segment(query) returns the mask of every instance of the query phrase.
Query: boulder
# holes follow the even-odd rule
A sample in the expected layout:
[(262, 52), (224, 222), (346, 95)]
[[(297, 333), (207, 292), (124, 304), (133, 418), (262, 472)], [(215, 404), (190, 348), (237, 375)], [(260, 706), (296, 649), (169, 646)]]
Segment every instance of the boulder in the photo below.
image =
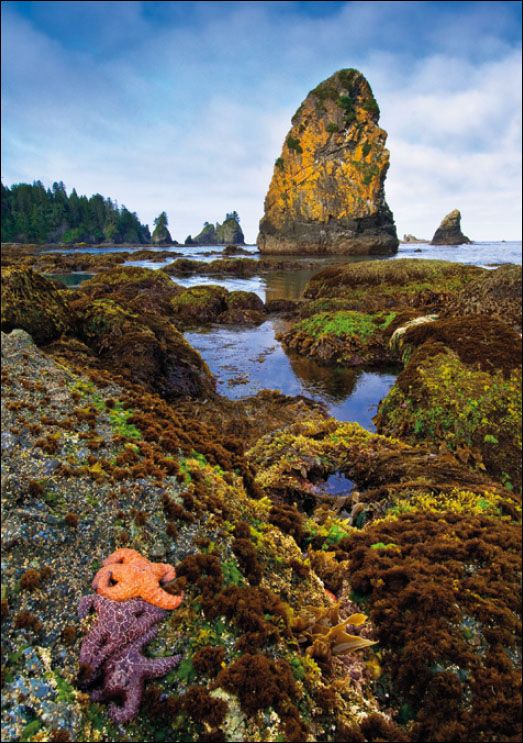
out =
[(171, 312), (170, 301), (183, 290), (163, 271), (137, 267), (126, 266), (113, 268), (99, 273), (81, 284), (80, 291), (93, 299), (105, 298), (114, 300), (126, 308), (135, 311), (146, 310), (169, 315)]
[(78, 326), (78, 337), (96, 353), (101, 366), (162, 395), (167, 401), (182, 397), (207, 397), (213, 393), (215, 382), (207, 366), (197, 351), (193, 349), (173, 324), (157, 313), (141, 311), (139, 315), (132, 313), (110, 299), (98, 299), (84, 304), (83, 308), (77, 306)]
[(264, 321), (266, 312), (264, 303), (257, 294), (253, 292), (239, 291), (231, 291), (226, 298), (226, 303), (227, 307), (226, 311), (219, 316), (218, 322), (225, 324), (236, 324), (259, 323)]
[(54, 282), (48, 280), (28, 268), (9, 267), (2, 269), (1, 286), (1, 327), (4, 332), (8, 332), (16, 328), (22, 329), (29, 333), (38, 345), (49, 343), (70, 329), (70, 313), (67, 303), (62, 294), (55, 286)]

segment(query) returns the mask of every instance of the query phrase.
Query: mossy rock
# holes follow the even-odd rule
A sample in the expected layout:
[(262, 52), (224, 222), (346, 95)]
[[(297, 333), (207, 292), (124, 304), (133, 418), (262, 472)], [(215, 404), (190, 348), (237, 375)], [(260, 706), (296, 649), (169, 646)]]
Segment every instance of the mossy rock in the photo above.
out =
[(226, 299), (227, 303), (227, 308), (233, 310), (237, 309), (250, 310), (255, 310), (260, 312), (264, 312), (265, 308), (264, 304), (260, 297), (255, 293), (245, 291), (237, 290), (229, 292)]
[(492, 318), (505, 322), (516, 330), (521, 331), (522, 305), (522, 267), (515, 265), (504, 265), (492, 271), (488, 271), (463, 288), (447, 308), (449, 312), (456, 315), (487, 315)]
[(386, 362), (390, 356), (386, 331), (396, 317), (395, 312), (370, 314), (347, 310), (341, 310), (333, 312), (323, 312), (312, 315), (298, 322), (279, 338), (288, 349), (315, 359), (326, 364), (337, 363), (349, 366), (370, 365)]
[(379, 432), (400, 437), (412, 443), (446, 447), (471, 466), (486, 469), (490, 474), (509, 486), (520, 489), (521, 485), (521, 340), (520, 335), (507, 325), (488, 316), (472, 316), (445, 318), (407, 328), (400, 342), (403, 361), (407, 364), (392, 389), (380, 405), (376, 421)]
[(360, 494), (360, 503), (367, 502), (371, 513), (387, 508), (392, 494), (397, 498), (403, 492), (432, 489), (435, 493), (460, 488), (482, 493), (489, 491), (503, 493), (505, 504), (512, 503), (514, 497), (482, 472), (476, 472), (449, 456), (434, 456), (429, 449), (411, 446), (394, 438), (370, 433), (355, 423), (342, 423), (333, 419), (299, 422), (262, 438), (248, 451), (248, 457), (257, 471), (257, 482), (260, 487), (285, 499), (309, 492), (311, 479), (341, 471), (354, 480)]
[(145, 311), (160, 312), (166, 315), (171, 314), (170, 301), (183, 290), (163, 271), (137, 267), (116, 267), (101, 272), (81, 285), (80, 291), (93, 299), (105, 298), (114, 300), (132, 311)]
[(171, 300), (170, 307), (176, 322), (180, 322), (185, 325), (190, 325), (210, 323), (216, 321), (219, 315), (227, 309), (226, 300), (228, 293), (227, 289), (216, 285), (200, 285), (183, 290)]
[(171, 275), (180, 276), (184, 276), (197, 274), (216, 275), (229, 275), (241, 277), (248, 277), (256, 275), (260, 269), (260, 262), (251, 258), (221, 258), (208, 262), (200, 261), (184, 258), (178, 258), (177, 260), (163, 268), (163, 271)]
[(224, 324), (243, 324), (260, 323), (265, 320), (265, 307), (263, 302), (255, 292), (237, 291), (233, 291), (228, 293), (226, 299), (227, 309), (219, 317), (217, 321)]
[(1, 326), (3, 331), (8, 332), (18, 327), (29, 333), (37, 344), (43, 345), (52, 341), (70, 329), (71, 317), (67, 302), (52, 282), (28, 268), (7, 267), (3, 269), (1, 280)]
[(306, 298), (314, 300), (342, 300), (348, 303), (347, 309), (359, 309), (363, 311), (373, 311), (389, 309), (403, 309), (414, 307), (434, 310), (444, 306), (472, 281), (487, 273), (486, 269), (449, 262), (430, 260), (403, 259), (395, 261), (374, 261), (332, 266), (317, 273), (309, 281), (303, 294)]
[(86, 303), (79, 313), (79, 338), (95, 351), (104, 367), (161, 394), (166, 400), (182, 397), (204, 397), (214, 394), (214, 380), (207, 366), (198, 353), (187, 342), (173, 324), (157, 313), (143, 312), (138, 315), (130, 312), (111, 300), (104, 299)]
[(398, 436), (414, 444), (422, 444), (450, 450), (465, 463), (473, 467), (484, 469), (509, 487), (521, 490), (521, 366), (506, 372), (496, 369), (483, 370), (479, 365), (471, 366), (462, 362), (459, 355), (443, 344), (433, 342), (422, 345), (412, 356), (408, 364), (387, 396), (381, 403), (375, 421), (379, 431), (388, 435)]
[[(522, 342), (520, 334), (504, 323), (486, 316), (473, 316), (444, 318), (421, 324), (413, 324), (406, 330), (402, 339), (403, 359), (407, 361), (413, 350), (427, 344), (443, 344), (458, 355), (462, 363), (472, 368), (478, 367), (489, 372), (500, 370), (507, 374), (521, 366)], [(427, 345), (423, 355), (431, 356), (430, 345)]]

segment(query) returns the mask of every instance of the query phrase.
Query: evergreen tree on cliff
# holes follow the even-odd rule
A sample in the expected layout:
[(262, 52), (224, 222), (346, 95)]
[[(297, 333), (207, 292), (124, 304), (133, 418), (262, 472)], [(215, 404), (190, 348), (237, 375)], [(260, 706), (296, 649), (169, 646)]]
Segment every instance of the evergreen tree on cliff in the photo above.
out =
[(46, 189), (40, 181), (35, 181), (32, 185), (20, 183), (8, 188), (2, 184), (1, 218), (2, 222), (2, 241), (49, 243), (55, 242), (72, 244), (78, 242), (99, 243), (103, 241), (118, 243), (129, 242), (144, 244), (150, 240), (150, 234), (147, 226), (140, 223), (137, 214), (98, 194), (89, 197), (79, 195), (74, 188), (68, 196), (63, 182), (54, 182), (51, 189)]
[(192, 244), (207, 245), (245, 244), (244, 234), (239, 224), (240, 220), (237, 210), (226, 214), (225, 220), (221, 223), (218, 222), (214, 225), (206, 221), (202, 230), (193, 240)]
[(169, 244), (173, 242), (172, 238), (168, 229), (167, 230), (168, 220), (165, 210), (154, 220), (154, 228), (152, 236), (152, 242), (155, 244)]

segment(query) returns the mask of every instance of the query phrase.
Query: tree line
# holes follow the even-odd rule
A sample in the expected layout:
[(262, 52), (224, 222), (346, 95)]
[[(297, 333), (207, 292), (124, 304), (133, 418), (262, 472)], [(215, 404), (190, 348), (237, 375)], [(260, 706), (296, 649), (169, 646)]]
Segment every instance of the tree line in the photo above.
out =
[(32, 185), (22, 183), (13, 185), (9, 188), (1, 184), (1, 219), (2, 241), (46, 243), (76, 243), (80, 242), (97, 243), (105, 242), (118, 243), (135, 243), (142, 244), (151, 242), (151, 235), (148, 226), (141, 224), (136, 213), (99, 194), (89, 197), (79, 196), (74, 188), (68, 196), (63, 182), (54, 182), (51, 188), (45, 188), (41, 181), (35, 181)]

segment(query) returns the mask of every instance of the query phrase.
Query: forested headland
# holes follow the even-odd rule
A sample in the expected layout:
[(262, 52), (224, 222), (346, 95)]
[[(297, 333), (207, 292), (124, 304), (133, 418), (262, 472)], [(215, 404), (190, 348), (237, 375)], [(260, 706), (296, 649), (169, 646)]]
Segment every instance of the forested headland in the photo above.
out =
[(41, 181), (35, 181), (32, 185), (23, 183), (13, 185), (9, 188), (1, 184), (1, 220), (2, 242), (65, 243), (133, 243), (144, 244), (152, 241), (148, 225), (141, 224), (137, 215), (115, 201), (98, 193), (91, 196), (79, 196), (74, 187), (68, 196), (64, 182), (54, 182), (51, 188), (45, 188)]

